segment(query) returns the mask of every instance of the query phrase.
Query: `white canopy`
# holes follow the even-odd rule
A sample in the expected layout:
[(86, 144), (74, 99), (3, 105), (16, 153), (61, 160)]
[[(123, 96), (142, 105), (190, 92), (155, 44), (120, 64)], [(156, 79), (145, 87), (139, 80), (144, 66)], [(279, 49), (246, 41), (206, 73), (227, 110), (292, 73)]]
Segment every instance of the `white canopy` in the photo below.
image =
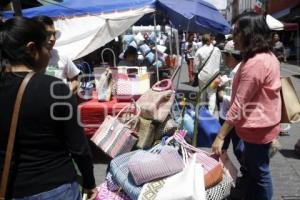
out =
[(142, 17), (144, 14), (154, 12), (154, 8), (141, 8), (143, 9), (132, 10), (107, 14), (95, 15), (89, 15), (71, 18), (60, 18), (54, 21), (55, 28), (59, 31), (63, 33), (57, 40), (55, 47), (55, 49), (71, 58), (73, 60), (77, 59), (86, 55), (94, 51), (100, 47), (103, 46), (110, 41), (121, 34)]
[(284, 29), (284, 24), (275, 18), (270, 15), (267, 15), (266, 18), (267, 23), (270, 29), (272, 30), (279, 31)]

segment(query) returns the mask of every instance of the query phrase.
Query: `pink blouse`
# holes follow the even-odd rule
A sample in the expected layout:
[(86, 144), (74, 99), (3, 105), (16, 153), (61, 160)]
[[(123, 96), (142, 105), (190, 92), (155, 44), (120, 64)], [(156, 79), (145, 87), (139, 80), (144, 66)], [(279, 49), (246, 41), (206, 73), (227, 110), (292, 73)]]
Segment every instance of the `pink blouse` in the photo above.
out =
[(233, 83), (231, 105), (226, 117), (226, 121), (230, 124), (235, 126), (236, 131), (240, 138), (247, 142), (257, 144), (263, 144), (271, 142), (278, 135), (280, 130), (281, 110), (281, 103), (280, 90), (281, 86), (280, 75), (280, 63), (274, 55), (273, 53), (259, 53), (241, 65), (235, 76)]

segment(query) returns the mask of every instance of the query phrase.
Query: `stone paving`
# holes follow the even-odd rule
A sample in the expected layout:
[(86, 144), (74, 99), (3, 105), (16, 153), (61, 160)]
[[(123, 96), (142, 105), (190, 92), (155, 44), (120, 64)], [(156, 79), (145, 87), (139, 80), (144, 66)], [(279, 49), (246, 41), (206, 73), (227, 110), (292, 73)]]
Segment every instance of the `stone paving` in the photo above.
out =
[[(274, 195), (273, 198), (275, 200), (300, 200), (300, 156), (297, 156), (294, 152), (294, 146), (298, 139), (300, 139), (300, 124), (293, 124), (288, 136), (280, 136), (279, 140), (283, 148), (271, 159), (271, 163), (270, 165), (272, 174)], [(281, 69), (281, 76), (293, 76), (293, 81), (297, 91), (300, 95), (300, 67), (283, 63)], [(95, 171), (96, 181), (99, 185), (104, 179), (107, 166), (107, 159), (103, 159), (103, 155), (99, 152), (94, 152), (94, 157), (97, 157), (97, 161), (95, 164)], [(184, 84), (180, 84), (178, 89), (185, 91), (194, 91), (196, 90)], [(183, 68), (181, 73), (180, 82), (186, 82), (187, 78), (186, 69)], [(237, 163), (233, 156), (232, 152), (230, 150), (229, 154), (236, 165)]]

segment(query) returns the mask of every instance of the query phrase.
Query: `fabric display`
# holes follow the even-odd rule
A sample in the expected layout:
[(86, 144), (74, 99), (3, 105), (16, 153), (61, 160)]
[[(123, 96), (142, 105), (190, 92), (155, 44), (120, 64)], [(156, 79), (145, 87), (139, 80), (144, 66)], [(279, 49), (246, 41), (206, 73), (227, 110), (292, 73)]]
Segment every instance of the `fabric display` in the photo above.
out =
[(98, 129), (91, 139), (91, 141), (95, 143), (102, 151), (112, 158), (116, 157), (116, 156), (130, 151), (138, 140), (138, 137), (134, 129), (135, 127), (131, 128), (130, 126), (132, 122), (136, 125), (140, 112), (140, 110), (138, 106), (135, 107), (136, 111), (136, 115), (127, 122), (123, 124), (118, 118), (124, 111), (129, 109), (132, 106), (130, 105), (124, 108), (120, 111), (116, 117), (106, 116), (104, 121)]
[[(110, 177), (110, 182), (115, 182), (118, 187), (113, 186), (113, 191), (117, 191), (121, 188), (132, 200), (141, 199), (161, 200), (170, 199), (199, 199), (220, 200), (226, 198), (230, 193), (231, 188), (233, 185), (233, 177), (228, 167), (224, 170), (222, 161), (218, 158), (217, 159), (207, 152), (194, 147), (188, 144), (184, 139), (185, 135), (178, 130), (172, 137), (163, 140), (160, 144), (155, 146), (148, 151), (140, 150), (129, 152), (116, 157), (111, 162), (107, 177)], [(227, 163), (231, 162), (225, 153), (224, 166), (227, 167)], [(171, 175), (167, 175), (170, 170), (177, 171)], [(181, 152), (182, 158), (178, 155), (178, 148)], [(176, 148), (169, 143), (173, 142)], [(218, 172), (221, 168), (221, 173)]]
[[(116, 92), (116, 96), (118, 100), (129, 100), (132, 98), (136, 99), (146, 92), (150, 87), (150, 80), (149, 75), (146, 71), (141, 68), (143, 67), (125, 67), (125, 72), (118, 69), (118, 72), (114, 74), (113, 75), (115, 82)], [(138, 71), (136, 72), (138, 73), (128, 73), (129, 68), (130, 69)]]
[(159, 41), (159, 45), (165, 46), (166, 44), (166, 42), (168, 38), (165, 34), (161, 34)]
[(159, 153), (155, 153), (144, 151), (140, 151), (133, 155), (130, 159), (128, 165), (129, 171), (132, 176), (134, 181), (136, 185), (140, 185), (151, 181), (157, 179), (166, 177), (177, 173), (181, 171), (184, 167), (182, 159), (175, 148), (170, 146), (163, 146)]
[(147, 55), (151, 50), (149, 46), (146, 44), (142, 44), (144, 45), (139, 46), (139, 48), (143, 55)]
[[(166, 44), (166, 42), (168, 38), (168, 36), (160, 32), (158, 33), (158, 37), (157, 39), (154, 32), (143, 32), (145, 33), (138, 32), (136, 35), (132, 34), (133, 35), (128, 35), (128, 34), (123, 36), (124, 51), (126, 50), (128, 46), (132, 46), (136, 48), (143, 56), (139, 56), (138, 60), (141, 64), (144, 61), (151, 66), (161, 68), (165, 66), (167, 58), (168, 58), (168, 54), (165, 53), (167, 49)], [(167, 66), (175, 66), (175, 64), (176, 58), (172, 55), (172, 59), (170, 58), (168, 63), (169, 65)], [(156, 64), (155, 60), (156, 58), (155, 55), (155, 49), (159, 55), (158, 56), (158, 60)], [(155, 48), (155, 42), (157, 40), (156, 50)]]
[(155, 134), (155, 127), (152, 121), (153, 120), (148, 120), (141, 117), (139, 117), (139, 122), (137, 127), (138, 133), (138, 141), (136, 145), (136, 147), (142, 149), (146, 148), (150, 148), (152, 145), (154, 140)]
[(156, 61), (158, 62), (155, 62), (154, 61), (153, 66), (158, 68), (162, 68), (164, 65), (163, 61), (159, 60)]
[(157, 45), (157, 49), (158, 53), (163, 54), (164, 54), (167, 48), (166, 46), (161, 45)]
[(193, 156), (191, 161), (186, 160), (184, 169), (179, 173), (161, 180), (160, 180), (145, 184), (142, 189), (138, 200), (205, 200), (205, 192), (203, 174), (203, 170), (202, 165), (196, 162), (196, 156)]
[(142, 150), (136, 150), (138, 151), (134, 151), (126, 153), (116, 157), (110, 162), (110, 166), (109, 171), (112, 175), (113, 180), (115, 180), (117, 185), (133, 200), (137, 200), (142, 188), (141, 186), (137, 186), (134, 181), (131, 175), (129, 174), (128, 163), (131, 157), (135, 154)]
[(110, 101), (112, 93), (113, 85), (112, 73), (111, 72), (108, 68), (104, 73), (102, 73), (99, 79), (96, 77), (95, 76), (96, 82), (95, 80), (96, 85), (96, 89), (97, 95), (99, 101)]
[(144, 44), (142, 43), (146, 40), (145, 39), (141, 32), (138, 33), (138, 34), (134, 36), (134, 39), (138, 46), (142, 44)]
[(127, 45), (129, 45), (133, 40), (134, 42), (134, 36), (132, 35), (123, 35), (123, 43)]
[(160, 122), (164, 122), (166, 119), (170, 111), (175, 98), (175, 93), (172, 88), (172, 84), (171, 80), (167, 79), (160, 81), (153, 85), (151, 89), (149, 90), (138, 99), (137, 104), (140, 106), (141, 110), (141, 116), (146, 119), (152, 120)]
[(155, 54), (151, 52), (149, 52), (145, 57), (145, 58), (151, 65), (155, 60)]
[(137, 48), (138, 48), (138, 44), (134, 41), (133, 40), (130, 44), (129, 42), (129, 46), (131, 46)]
[(111, 191), (108, 186), (107, 182), (106, 181), (101, 184), (101, 185), (97, 187), (98, 194), (96, 198), (96, 200), (130, 200), (130, 198), (122, 191)]

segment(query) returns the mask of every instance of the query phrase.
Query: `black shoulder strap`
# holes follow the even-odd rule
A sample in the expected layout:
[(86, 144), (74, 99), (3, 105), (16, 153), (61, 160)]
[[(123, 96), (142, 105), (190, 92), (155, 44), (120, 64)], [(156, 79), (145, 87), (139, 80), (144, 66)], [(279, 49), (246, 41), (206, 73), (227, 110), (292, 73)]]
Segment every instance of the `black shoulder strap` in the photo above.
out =
[(209, 56), (198, 70), (198, 75), (202, 69), (203, 69), (210, 58), (213, 53), (213, 52), (215, 48), (214, 46), (213, 49), (211, 51)]

